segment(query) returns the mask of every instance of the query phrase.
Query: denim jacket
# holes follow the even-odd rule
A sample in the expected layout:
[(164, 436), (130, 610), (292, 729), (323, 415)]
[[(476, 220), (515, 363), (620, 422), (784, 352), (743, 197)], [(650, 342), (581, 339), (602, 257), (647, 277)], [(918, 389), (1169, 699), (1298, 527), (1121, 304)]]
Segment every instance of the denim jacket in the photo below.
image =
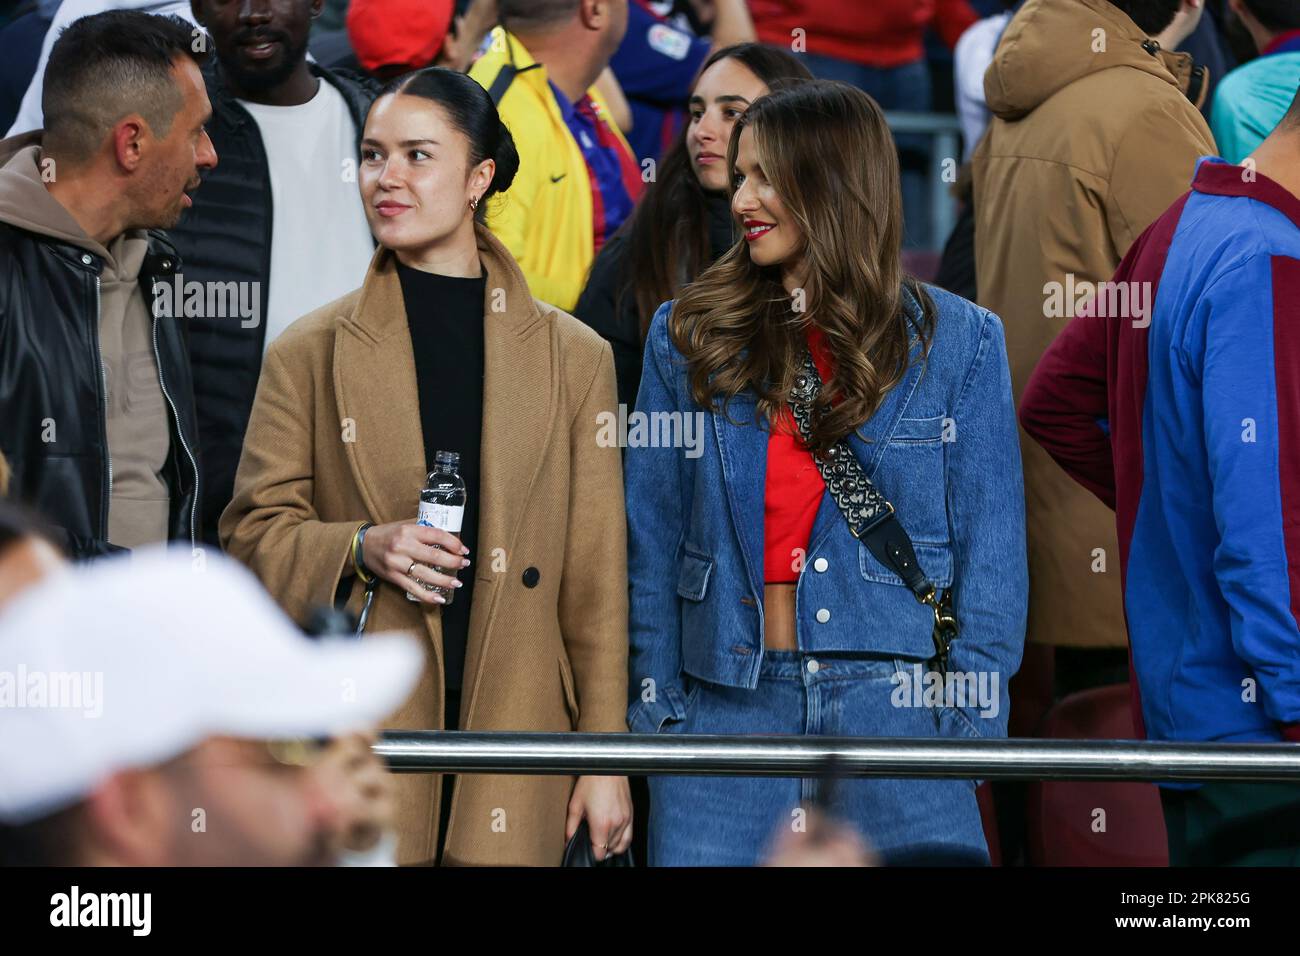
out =
[[(686, 714), (682, 674), (737, 688), (756, 688), (763, 654), (764, 503), (768, 424), (755, 422), (755, 396), (747, 391), (730, 402), (724, 414), (702, 410), (690, 394), (685, 364), (667, 332), (671, 301), (658, 308), (648, 333), (636, 411), (649, 417), (651, 438), (628, 442), (625, 475), (629, 531), (630, 623), (629, 729), (653, 733)], [(1000, 697), (994, 718), (974, 707), (959, 708), (959, 721), (968, 735), (1005, 735), (1008, 682), (1018, 668), (1024, 641), (1028, 588), (1019, 440), (1002, 325), (995, 315), (943, 290), (927, 287), (937, 312), (932, 347), (924, 361), (916, 342), (908, 371), (849, 442), (876, 487), (893, 503), (925, 573), (941, 589), (951, 588), (961, 631), (951, 646), (950, 673), (996, 675)], [(823, 494), (796, 587), (796, 630), (799, 649), (813, 653), (849, 651), (894, 658), (902, 667), (933, 658), (933, 614), (854, 537), (829, 493)], [(653, 447), (655, 438), (670, 434), (665, 411), (704, 425), (694, 447)], [(920, 309), (910, 292), (904, 303), (914, 318)]]

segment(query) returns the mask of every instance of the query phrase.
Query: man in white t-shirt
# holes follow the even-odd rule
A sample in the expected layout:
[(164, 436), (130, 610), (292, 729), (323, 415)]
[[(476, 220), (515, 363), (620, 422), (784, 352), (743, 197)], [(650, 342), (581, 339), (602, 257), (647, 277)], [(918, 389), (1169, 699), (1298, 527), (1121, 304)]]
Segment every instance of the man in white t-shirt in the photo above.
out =
[(215, 543), (217, 521), (229, 500), (263, 356), (270, 342), (301, 316), (359, 287), (374, 250), (356, 180), (358, 147), (365, 116), (378, 88), (363, 77), (323, 69), (306, 58), (310, 22), (320, 13), (321, 0), (258, 4), (192, 0), (194, 17), (210, 34), (216, 60), (204, 73), (214, 114), (208, 130), (224, 162), (204, 182), (193, 207), (171, 235), (180, 253), (184, 283), (175, 290), (188, 318), (204, 475), (203, 534)]
[(327, 82), (320, 81), (313, 98), (300, 105), (277, 106), (245, 101), (240, 103), (256, 122), (266, 152), (274, 220), (271, 245), (270, 280), (263, 351), (277, 335), (304, 314), (359, 287), (374, 247), (354, 175), (357, 129), (342, 95)]

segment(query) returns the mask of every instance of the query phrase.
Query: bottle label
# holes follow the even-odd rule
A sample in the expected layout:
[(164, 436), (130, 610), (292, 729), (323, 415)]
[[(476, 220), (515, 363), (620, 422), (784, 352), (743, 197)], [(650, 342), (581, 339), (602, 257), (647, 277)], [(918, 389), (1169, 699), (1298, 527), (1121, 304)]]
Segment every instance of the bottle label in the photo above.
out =
[(454, 534), (459, 534), (461, 530), (464, 511), (464, 506), (451, 506), (430, 502), (420, 502), (419, 509), (418, 524), (438, 528)]

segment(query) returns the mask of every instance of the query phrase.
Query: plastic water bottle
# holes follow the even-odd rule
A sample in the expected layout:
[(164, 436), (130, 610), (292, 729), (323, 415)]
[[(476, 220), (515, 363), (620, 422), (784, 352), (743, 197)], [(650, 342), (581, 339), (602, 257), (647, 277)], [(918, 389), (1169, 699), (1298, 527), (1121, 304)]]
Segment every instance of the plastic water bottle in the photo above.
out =
[[(467, 494), (465, 484), (459, 473), (459, 453), (439, 450), (435, 456), (435, 470), (429, 473), (419, 499), (418, 524), (438, 528), (459, 537), (461, 531)], [(421, 583), (425, 589), (443, 596), (447, 604), (452, 603), (455, 590)], [(458, 570), (436, 568), (443, 573), (458, 577)], [(406, 597), (413, 602), (419, 600), (408, 592)]]

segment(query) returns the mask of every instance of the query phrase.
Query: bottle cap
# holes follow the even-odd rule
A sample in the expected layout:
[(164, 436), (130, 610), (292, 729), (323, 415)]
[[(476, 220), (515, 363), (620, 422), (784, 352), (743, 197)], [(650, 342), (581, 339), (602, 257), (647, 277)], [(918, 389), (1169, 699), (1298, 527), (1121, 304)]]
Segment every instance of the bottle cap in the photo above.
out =
[(438, 450), (435, 455), (435, 464), (438, 466), (448, 466), (454, 469), (459, 465), (460, 456), (458, 452)]

